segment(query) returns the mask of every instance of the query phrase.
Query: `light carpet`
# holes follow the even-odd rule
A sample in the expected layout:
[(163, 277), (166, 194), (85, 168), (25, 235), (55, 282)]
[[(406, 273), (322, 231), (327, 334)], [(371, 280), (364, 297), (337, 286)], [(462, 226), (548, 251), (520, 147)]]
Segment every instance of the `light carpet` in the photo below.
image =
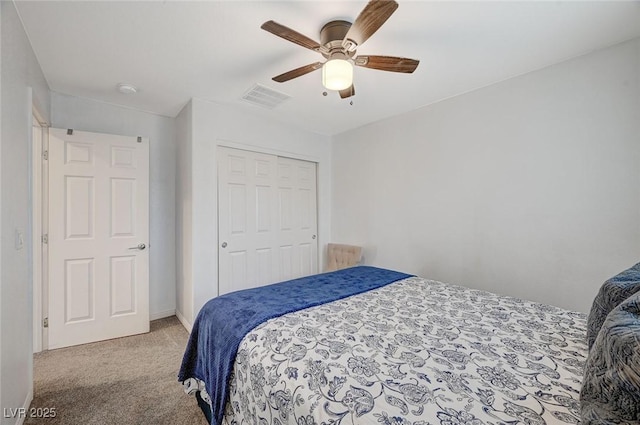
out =
[(170, 425), (205, 425), (206, 421), (193, 396), (186, 395), (177, 380), (177, 375), (189, 334), (175, 317), (152, 321), (150, 333), (38, 353), (34, 358), (34, 399), (30, 408), (45, 408), (31, 413), (45, 413), (47, 408), (55, 410), (55, 418), (27, 418), (24, 424), (117, 425)]

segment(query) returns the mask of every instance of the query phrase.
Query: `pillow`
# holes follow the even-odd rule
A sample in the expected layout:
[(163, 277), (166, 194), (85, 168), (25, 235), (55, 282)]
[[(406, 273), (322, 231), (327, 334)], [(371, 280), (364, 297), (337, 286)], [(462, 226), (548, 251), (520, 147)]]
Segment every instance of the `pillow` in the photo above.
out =
[(597, 337), (586, 363), (582, 388), (580, 393), (582, 425), (636, 423), (640, 422), (640, 292), (630, 297), (609, 313)]
[(604, 282), (594, 300), (587, 322), (587, 340), (590, 351), (603, 323), (610, 312), (623, 301), (640, 290), (640, 262), (632, 267)]

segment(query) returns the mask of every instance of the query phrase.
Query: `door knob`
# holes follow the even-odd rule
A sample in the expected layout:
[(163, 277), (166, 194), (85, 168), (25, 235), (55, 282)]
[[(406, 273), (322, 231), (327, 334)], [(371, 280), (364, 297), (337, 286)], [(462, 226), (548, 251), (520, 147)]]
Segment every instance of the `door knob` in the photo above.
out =
[(146, 247), (147, 246), (143, 243), (141, 243), (137, 245), (138, 246), (127, 248), (130, 250), (144, 250)]
[(313, 239), (315, 240), (316, 239), (316, 235), (313, 235), (312, 238)]
[(226, 248), (227, 246), (227, 242), (223, 242), (221, 245), (222, 248)]

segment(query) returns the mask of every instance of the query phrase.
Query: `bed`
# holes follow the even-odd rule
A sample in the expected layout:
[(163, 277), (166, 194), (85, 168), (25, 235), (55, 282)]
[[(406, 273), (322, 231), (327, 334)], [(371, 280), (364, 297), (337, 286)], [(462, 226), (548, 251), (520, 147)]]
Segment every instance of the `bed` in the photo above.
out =
[[(179, 376), (187, 392), (196, 394), (211, 424), (245, 424), (304, 425), (339, 424), (448, 425), (578, 423), (580, 416), (579, 394), (587, 354), (586, 337), (586, 315), (551, 306), (444, 283), (382, 269), (363, 266), (236, 293), (229, 299), (214, 298), (204, 307), (195, 323)], [(257, 324), (249, 323), (246, 332), (236, 330), (252, 314), (227, 310), (249, 298), (264, 300), (275, 296), (283, 299), (273, 303), (282, 311), (262, 313), (267, 319)], [(348, 291), (336, 293), (333, 301), (306, 299), (323, 290), (326, 281)], [(232, 349), (227, 370), (214, 352), (229, 345)], [(289, 305), (291, 296), (304, 299), (299, 310)], [(213, 331), (238, 333), (235, 344), (228, 335), (212, 336)], [(377, 283), (363, 290), (359, 285), (370, 280), (371, 275)], [(229, 323), (233, 314), (239, 317), (237, 323)], [(311, 288), (307, 295), (297, 296)]]

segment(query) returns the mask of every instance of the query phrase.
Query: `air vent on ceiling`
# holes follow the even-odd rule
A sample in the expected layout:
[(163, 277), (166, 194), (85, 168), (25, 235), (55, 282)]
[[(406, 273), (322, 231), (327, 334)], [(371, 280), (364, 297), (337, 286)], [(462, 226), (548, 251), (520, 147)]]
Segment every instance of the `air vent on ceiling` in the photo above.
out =
[(272, 109), (289, 99), (291, 96), (256, 83), (250, 90), (243, 95), (242, 99), (248, 102), (265, 108)]

